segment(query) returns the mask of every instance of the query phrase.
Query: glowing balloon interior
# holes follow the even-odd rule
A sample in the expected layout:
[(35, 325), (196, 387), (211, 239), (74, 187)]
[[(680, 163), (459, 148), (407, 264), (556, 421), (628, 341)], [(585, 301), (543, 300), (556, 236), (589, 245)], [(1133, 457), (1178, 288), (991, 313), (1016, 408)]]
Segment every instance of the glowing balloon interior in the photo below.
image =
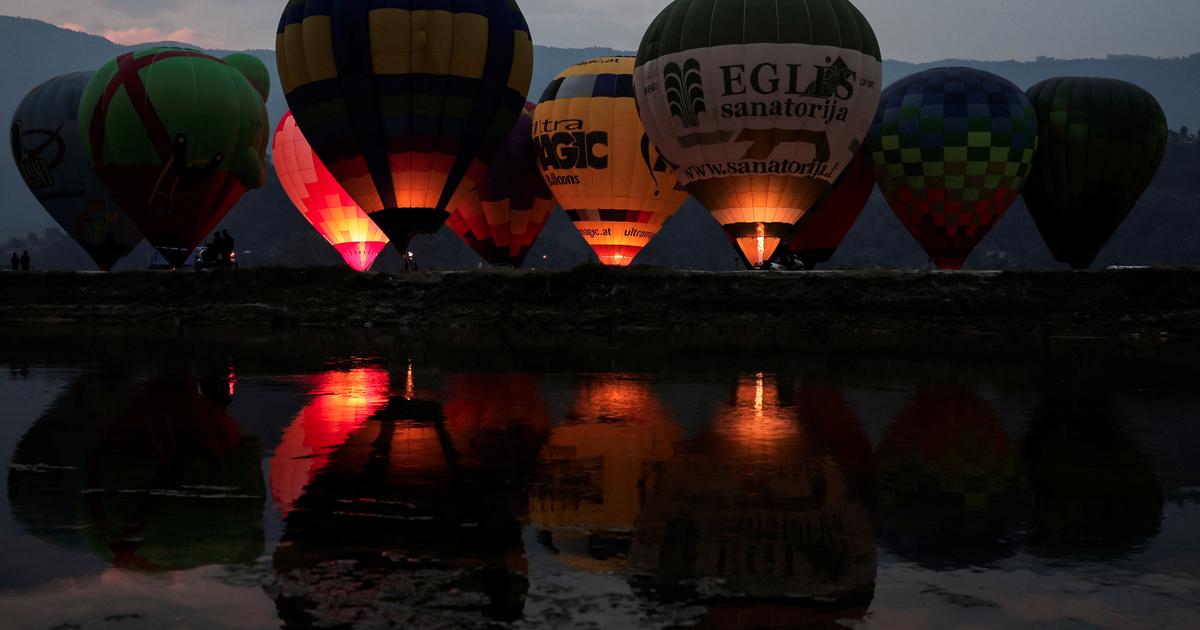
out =
[(344, 191), (314, 152), (288, 112), (280, 121), (275, 133), (272, 157), (281, 185), (293, 203), (320, 234), (341, 254), (347, 265), (360, 272), (369, 270), (378, 255), (388, 243), (388, 238)]

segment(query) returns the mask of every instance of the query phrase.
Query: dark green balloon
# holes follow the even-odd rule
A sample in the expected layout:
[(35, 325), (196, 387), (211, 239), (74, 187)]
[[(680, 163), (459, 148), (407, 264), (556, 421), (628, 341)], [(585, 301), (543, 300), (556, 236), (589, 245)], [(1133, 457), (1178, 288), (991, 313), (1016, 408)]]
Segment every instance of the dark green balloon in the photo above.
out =
[(1026, 94), (1036, 110), (1039, 123), (1040, 148), (1023, 194), (1031, 214), (1055, 258), (1077, 269), (1088, 268), (1148, 187), (1162, 161), (1167, 143), (1167, 120), (1160, 105), (1152, 95), (1136, 85), (1113, 79), (1064, 77), (1049, 79), (1030, 88)]

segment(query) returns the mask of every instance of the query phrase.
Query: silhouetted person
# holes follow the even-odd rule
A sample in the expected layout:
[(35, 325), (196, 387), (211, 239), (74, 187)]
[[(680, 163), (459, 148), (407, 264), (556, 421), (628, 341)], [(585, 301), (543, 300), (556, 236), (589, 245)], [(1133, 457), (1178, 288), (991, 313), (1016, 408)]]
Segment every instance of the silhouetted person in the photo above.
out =
[(11, 267), (12, 271), (19, 271), (20, 267), (20, 259), (17, 253), (13, 252), (11, 259)]
[(31, 259), (28, 252), (26, 250), (20, 258), (20, 263), (21, 271), (29, 271), (31, 264)]
[(232, 236), (228, 232), (223, 230), (221, 234), (223, 238), (224, 248), (222, 252), (224, 255), (224, 260), (227, 262), (232, 262), (235, 249), (235, 242)]

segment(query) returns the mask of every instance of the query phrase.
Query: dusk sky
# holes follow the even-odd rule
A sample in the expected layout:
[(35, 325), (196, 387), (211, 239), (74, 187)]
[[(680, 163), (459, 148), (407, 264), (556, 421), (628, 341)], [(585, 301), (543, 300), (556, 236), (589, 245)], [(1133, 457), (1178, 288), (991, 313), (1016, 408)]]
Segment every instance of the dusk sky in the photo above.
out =
[[(886, 58), (922, 62), (950, 57), (978, 59), (1031, 59), (1041, 55), (1069, 58), (1125, 54), (1171, 57), (1199, 53), (1200, 1), (1193, 0), (857, 0), (857, 5), (874, 25)], [(104, 36), (119, 43), (130, 44), (168, 39), (223, 49), (272, 48), (275, 26), (284, 0), (4, 0), (0, 12), (39, 19)], [(663, 0), (520, 0), (537, 44), (564, 47), (605, 46), (635, 50), (646, 25), (667, 2)]]

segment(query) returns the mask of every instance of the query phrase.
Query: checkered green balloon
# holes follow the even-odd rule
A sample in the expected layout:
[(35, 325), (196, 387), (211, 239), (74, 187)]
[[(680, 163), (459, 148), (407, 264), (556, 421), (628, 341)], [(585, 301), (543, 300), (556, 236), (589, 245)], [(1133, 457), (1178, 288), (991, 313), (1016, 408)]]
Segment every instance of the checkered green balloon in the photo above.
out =
[(1022, 91), (1007, 80), (987, 72), (966, 68), (937, 68), (907, 77), (885, 90), (867, 142), (880, 187), (896, 215), (940, 268), (957, 270), (1017, 197), (1031, 168), (1038, 144), (1036, 112)]

